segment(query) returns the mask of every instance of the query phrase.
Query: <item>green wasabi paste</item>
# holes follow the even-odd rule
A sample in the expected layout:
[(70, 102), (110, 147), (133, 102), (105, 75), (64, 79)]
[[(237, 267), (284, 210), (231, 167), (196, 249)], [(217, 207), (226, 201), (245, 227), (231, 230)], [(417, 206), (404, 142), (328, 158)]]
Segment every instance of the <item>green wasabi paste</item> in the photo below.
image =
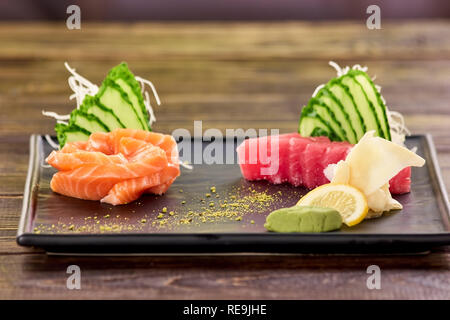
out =
[(338, 211), (330, 208), (325, 208), (306, 206), (296, 206), (289, 208), (284, 208), (273, 211), (267, 216), (265, 225), (263, 226), (269, 231), (289, 233), (290, 232), (325, 232), (335, 230), (340, 228), (342, 224), (342, 218)]

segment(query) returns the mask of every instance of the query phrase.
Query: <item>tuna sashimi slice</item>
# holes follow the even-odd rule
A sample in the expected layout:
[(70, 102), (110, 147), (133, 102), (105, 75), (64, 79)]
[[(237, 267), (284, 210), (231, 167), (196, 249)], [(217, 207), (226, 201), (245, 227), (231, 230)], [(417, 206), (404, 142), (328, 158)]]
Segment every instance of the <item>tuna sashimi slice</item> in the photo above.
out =
[(309, 139), (299, 137), (299, 138), (290, 139), (290, 145), (288, 165), (289, 171), (289, 182), (295, 186), (299, 186), (304, 184), (303, 171), (303, 166), (305, 150), (309, 143), (310, 143)]
[[(279, 183), (288, 182), (295, 186), (305, 186), (309, 188), (313, 188), (329, 182), (323, 171), (329, 164), (333, 164), (345, 159), (353, 145), (346, 142), (332, 142), (326, 137), (305, 138), (296, 133), (286, 134), (275, 137), (274, 136), (248, 139), (237, 147), (237, 153), (242, 174), (246, 180), (267, 180), (272, 183), (278, 184)], [(394, 194), (402, 194), (410, 191), (410, 180), (411, 168), (405, 168), (394, 177), (390, 182), (390, 191)], [(277, 167), (276, 172), (271, 175), (264, 174), (262, 170), (270, 167)], [(260, 144), (269, 145), (273, 148), (260, 148)], [(274, 150), (278, 149), (278, 155), (271, 152), (270, 149)], [(272, 146), (273, 143), (278, 143), (278, 148)], [(262, 156), (259, 154), (261, 150), (265, 151)]]
[(256, 138), (251, 138), (244, 141), (237, 149), (238, 157), (242, 172), (246, 172), (249, 178), (248, 180), (257, 180), (266, 179), (274, 183), (281, 183), (287, 181), (289, 176), (288, 168), (279, 165), (280, 163), (284, 163), (288, 160), (289, 152), (289, 142), (292, 137), (299, 136), (295, 133), (276, 136), (275, 140), (272, 136)]
[(310, 142), (307, 146), (304, 152), (302, 164), (303, 172), (303, 185), (310, 189), (314, 188), (318, 186), (323, 183), (323, 169), (322, 160), (327, 150), (327, 148), (331, 148), (330, 143), (318, 142)]
[(389, 183), (390, 185), (390, 192), (393, 194), (402, 194), (410, 192), (411, 184), (411, 167), (406, 167), (398, 173), (395, 177), (391, 179)]
[(333, 142), (333, 144), (327, 147), (327, 149), (321, 161), (321, 168), (323, 168), (320, 175), (318, 179), (318, 185), (329, 183), (329, 181), (324, 174), (324, 170), (331, 164), (335, 164), (341, 160), (345, 159), (350, 151), (352, 146), (349, 142)]
[[(289, 155), (289, 142), (292, 136), (288, 135), (284, 135), (282, 136), (278, 136), (278, 139), (274, 139), (273, 137), (268, 138), (267, 149), (258, 144), (259, 148), (259, 155), (260, 159), (264, 159), (264, 163), (267, 163), (266, 168), (266, 172), (265, 176), (267, 180), (275, 184), (279, 184), (288, 181), (289, 177), (289, 167), (287, 166), (279, 165), (287, 162)], [(264, 156), (268, 154), (268, 157)], [(270, 174), (272, 170), (273, 174)]]

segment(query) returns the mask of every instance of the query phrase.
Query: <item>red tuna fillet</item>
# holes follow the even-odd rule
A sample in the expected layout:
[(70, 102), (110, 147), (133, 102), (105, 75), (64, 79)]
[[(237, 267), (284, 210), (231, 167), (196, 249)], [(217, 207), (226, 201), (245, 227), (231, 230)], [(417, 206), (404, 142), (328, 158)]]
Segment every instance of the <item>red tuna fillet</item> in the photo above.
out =
[(289, 155), (287, 165), (289, 173), (289, 177), (288, 181), (295, 186), (303, 185), (308, 186), (310, 183), (311, 172), (305, 163), (310, 161), (312, 159), (306, 159), (306, 149), (311, 148), (310, 145), (314, 145), (310, 142), (314, 142), (322, 147), (324, 146), (323, 143), (328, 144), (330, 143), (330, 140), (326, 137), (303, 138), (298, 134), (294, 134), (291, 138), (289, 142), (290, 146)]
[[(303, 137), (296, 133), (282, 135), (247, 139), (242, 144), (237, 147), (240, 168), (245, 179), (250, 180), (267, 180), (272, 183), (277, 184), (288, 182), (295, 186), (305, 186), (311, 189), (318, 186), (329, 182), (322, 171), (330, 164), (333, 164), (345, 159), (352, 146), (349, 142), (332, 142), (326, 137), (319, 137), (309, 138)], [(410, 182), (411, 168), (405, 168), (397, 174), (394, 178), (390, 180), (390, 191), (394, 194), (400, 194), (410, 192)], [(262, 171), (263, 168), (266, 172)]]
[[(289, 168), (279, 164), (287, 162), (289, 154), (289, 142), (291, 138), (298, 136), (297, 132), (292, 134), (286, 134), (278, 136), (267, 136), (254, 139), (245, 140), (241, 146), (245, 144), (247, 145), (247, 149), (239, 154), (239, 159), (241, 162), (241, 168), (247, 173), (246, 178), (248, 180), (259, 180), (264, 179), (276, 184), (287, 182), (290, 174), (288, 170)], [(272, 172), (271, 168), (275, 168), (276, 170)]]
[(390, 185), (390, 192), (393, 194), (402, 194), (410, 192), (411, 180), (411, 167), (407, 167), (403, 169), (396, 175), (396, 176), (391, 179), (389, 183)]

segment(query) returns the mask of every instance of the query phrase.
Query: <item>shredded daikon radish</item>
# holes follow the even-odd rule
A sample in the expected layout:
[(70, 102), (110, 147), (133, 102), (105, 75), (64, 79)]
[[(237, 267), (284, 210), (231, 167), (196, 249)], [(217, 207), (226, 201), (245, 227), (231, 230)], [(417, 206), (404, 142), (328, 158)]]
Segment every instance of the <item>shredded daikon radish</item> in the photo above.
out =
[(153, 111), (153, 108), (151, 107), (149, 95), (147, 91), (144, 91), (143, 93), (145, 97), (144, 102), (144, 104), (148, 113), (149, 113), (149, 119), (150, 127), (156, 120), (156, 118)]
[(403, 117), (400, 113), (395, 111), (390, 111), (387, 107), (387, 114), (388, 122), (390, 127), (391, 139), (394, 142), (400, 145), (404, 145), (405, 137), (406, 135), (410, 135), (411, 134), (404, 122), (404, 118)]
[(329, 61), (329, 65), (333, 67), (334, 68), (335, 68), (337, 75), (337, 77), (339, 77), (343, 75), (344, 74), (341, 68), (337, 63), (333, 61)]
[[(64, 63), (66, 69), (72, 74), (68, 79), (69, 86), (74, 93), (69, 97), (70, 100), (74, 99), (76, 100), (77, 110), (80, 107), (84, 98), (87, 94), (91, 95), (95, 95), (98, 91), (98, 87), (82, 76), (78, 74), (74, 68), (71, 68), (67, 62)], [(70, 120), (70, 114), (62, 115), (58, 114), (55, 112), (47, 111), (43, 110), (42, 113), (45, 116), (51, 117), (58, 121), (57, 123), (67, 124), (69, 123), (63, 120)], [(54, 143), (53, 144), (49, 143), (52, 147), (56, 147)]]
[(179, 165), (187, 169), (192, 170), (193, 170), (193, 166), (186, 161), (182, 162), (180, 160)]
[(351, 67), (347, 66), (342, 69), (337, 63), (333, 61), (329, 61), (329, 65), (333, 67), (336, 71), (337, 73), (337, 77), (339, 77), (348, 73), (348, 71), (353, 70), (359, 70), (365, 72), (367, 72), (368, 68), (367, 66), (362, 67), (361, 65), (357, 64)]
[(75, 98), (77, 105), (77, 110), (80, 106), (84, 98), (87, 94), (91, 95), (95, 95), (99, 90), (98, 86), (92, 83), (87, 79), (78, 74), (75, 69), (71, 68), (66, 61), (64, 64), (66, 68), (72, 75), (68, 79), (69, 88), (70, 87), (74, 93), (70, 97), (71, 100)]
[(355, 70), (359, 70), (365, 72), (367, 72), (368, 68), (369, 67), (365, 66), (363, 67), (358, 64), (355, 65), (350, 69)]
[[(386, 106), (386, 110), (389, 126), (390, 126), (391, 140), (396, 143), (400, 145), (404, 145), (405, 137), (406, 135), (410, 135), (410, 132), (405, 125), (403, 116), (398, 112), (390, 111), (386, 104), (385, 98), (381, 95), (381, 87), (378, 85), (374, 85), (379, 94), (382, 101)], [(335, 61), (329, 61), (329, 65), (335, 69), (338, 77), (340, 77), (346, 74), (351, 70), (359, 70), (367, 73), (368, 67), (357, 64), (351, 67), (347, 66), (342, 69)], [(315, 97), (319, 90), (323, 88), (326, 84), (320, 84), (315, 90), (312, 96)], [(373, 80), (377, 79), (375, 75), (372, 79)]]
[(312, 95), (312, 97), (315, 97), (320, 90), (324, 87), (325, 87), (325, 84), (322, 84), (318, 86), (315, 90)]
[(148, 112), (150, 117), (149, 121), (151, 126), (156, 120), (156, 118), (154, 114), (153, 109), (150, 102), (150, 98), (148, 93), (145, 89), (145, 85), (148, 85), (151, 89), (154, 96), (159, 107), (160, 104), (161, 106), (161, 102), (153, 83), (148, 80), (145, 79), (135, 75), (135, 79), (140, 83), (141, 87), (142, 94), (145, 96), (144, 103), (145, 107)]
[(70, 119), (70, 115), (60, 115), (55, 112), (48, 111), (42, 110), (42, 114), (45, 116), (51, 117), (57, 120), (68, 120)]
[(63, 120), (68, 120), (70, 119), (70, 115), (60, 115), (54, 112), (42, 110), (42, 114), (45, 116), (51, 117), (55, 119), (57, 123), (59, 123), (63, 124), (68, 125), (68, 122)]

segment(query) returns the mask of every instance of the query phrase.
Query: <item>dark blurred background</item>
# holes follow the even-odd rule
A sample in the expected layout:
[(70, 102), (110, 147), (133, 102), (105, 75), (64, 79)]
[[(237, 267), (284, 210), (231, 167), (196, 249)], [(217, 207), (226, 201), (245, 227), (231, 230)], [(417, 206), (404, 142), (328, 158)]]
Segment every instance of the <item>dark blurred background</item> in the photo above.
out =
[(450, 0), (386, 0), (382, 1), (366, 0), (227, 0), (94, 0), (1, 0), (0, 5), (0, 20), (58, 20), (67, 18), (66, 9), (70, 4), (76, 4), (80, 6), (83, 21), (89, 20), (96, 21), (111, 20), (120, 21), (143, 20), (298, 20), (359, 19), (366, 14), (365, 10), (370, 5), (375, 4), (380, 6), (382, 19), (443, 18), (450, 18)]

